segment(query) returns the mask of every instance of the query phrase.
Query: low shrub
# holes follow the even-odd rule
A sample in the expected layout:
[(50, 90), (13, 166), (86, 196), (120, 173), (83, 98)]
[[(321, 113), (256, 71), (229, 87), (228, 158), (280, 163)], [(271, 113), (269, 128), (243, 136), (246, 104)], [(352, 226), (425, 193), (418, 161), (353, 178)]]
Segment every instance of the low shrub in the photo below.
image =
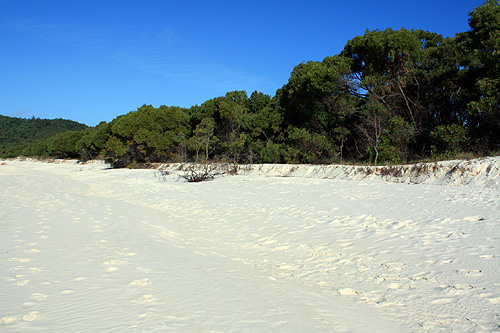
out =
[(175, 171), (159, 168), (155, 174), (156, 177), (162, 181), (165, 181), (169, 176), (177, 174), (178, 178), (187, 180), (189, 182), (199, 182), (212, 180), (218, 176), (222, 176), (227, 174), (232, 175), (236, 175), (239, 168), (235, 165), (225, 164), (205, 163), (200, 164), (191, 164), (187, 165), (181, 164)]

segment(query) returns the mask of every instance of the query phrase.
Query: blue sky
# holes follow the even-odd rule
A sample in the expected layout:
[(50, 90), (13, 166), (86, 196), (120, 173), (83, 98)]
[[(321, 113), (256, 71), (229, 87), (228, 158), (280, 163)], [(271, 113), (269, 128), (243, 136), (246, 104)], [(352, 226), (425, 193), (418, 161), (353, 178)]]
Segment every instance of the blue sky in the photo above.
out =
[(422, 0), (292, 1), (224, 1), (177, 1), (37, 0), (0, 0), (0, 114), (17, 117), (64, 118), (95, 126), (101, 121), (109, 121), (144, 104), (190, 107), (234, 90), (245, 90), (249, 95), (255, 90), (274, 96), (276, 90), (286, 84), (293, 67), (304, 61), (320, 61), (325, 57), (340, 53), (347, 41), (367, 30), (393, 28), (422, 29), (442, 34), (446, 37), (468, 30), (468, 13), (485, 0)]

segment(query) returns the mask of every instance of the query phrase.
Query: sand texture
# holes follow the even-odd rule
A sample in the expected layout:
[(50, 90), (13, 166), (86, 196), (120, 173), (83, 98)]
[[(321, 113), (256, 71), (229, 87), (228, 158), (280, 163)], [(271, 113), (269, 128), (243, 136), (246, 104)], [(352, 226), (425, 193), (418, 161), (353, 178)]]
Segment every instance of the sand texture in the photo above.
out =
[(109, 169), (101, 162), (82, 164), (72, 161), (48, 163), (13, 160), (0, 167), (0, 331), (11, 332), (41, 331), (67, 331), (304, 332), (495, 332), (500, 330), (500, 158), (483, 160), (446, 162), (419, 167), (409, 166), (391, 170), (379, 168), (334, 166), (282, 166), (264, 165), (239, 168), (238, 175), (221, 177), (209, 182), (189, 183), (172, 175), (161, 180), (156, 170)]

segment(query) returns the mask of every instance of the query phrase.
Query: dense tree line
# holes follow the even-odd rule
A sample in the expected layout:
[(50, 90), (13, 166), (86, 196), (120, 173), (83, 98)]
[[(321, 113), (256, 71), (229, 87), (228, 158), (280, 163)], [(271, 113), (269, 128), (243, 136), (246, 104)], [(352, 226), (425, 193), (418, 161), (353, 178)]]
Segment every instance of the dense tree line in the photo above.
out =
[(255, 91), (249, 97), (245, 91), (234, 91), (189, 108), (145, 105), (108, 123), (104, 122), (93, 128), (63, 133), (24, 148), (24, 155), (50, 154), (59, 157), (77, 157), (83, 159), (108, 158), (118, 166), (146, 162), (220, 160), (243, 163), (319, 163), (367, 161), (373, 163), (400, 163), (432, 157), (453, 157), (465, 152), (481, 155), (499, 153), (500, 147), (500, 0), (488, 0), (469, 14), (470, 30), (448, 38), (423, 30), (390, 29), (369, 31), (348, 41), (340, 54), (327, 57), (323, 60), (302, 63), (294, 68), (287, 83), (272, 97)]
[[(80, 131), (88, 127), (85, 125), (74, 121), (63, 119), (55, 119), (51, 120), (32, 117), (27, 119), (4, 116), (0, 115), (0, 157), (12, 157), (21, 155), (24, 149), (30, 144), (41, 142), (45, 139), (48, 139), (59, 133), (70, 131)], [(48, 155), (47, 147), (41, 147), (37, 153)]]

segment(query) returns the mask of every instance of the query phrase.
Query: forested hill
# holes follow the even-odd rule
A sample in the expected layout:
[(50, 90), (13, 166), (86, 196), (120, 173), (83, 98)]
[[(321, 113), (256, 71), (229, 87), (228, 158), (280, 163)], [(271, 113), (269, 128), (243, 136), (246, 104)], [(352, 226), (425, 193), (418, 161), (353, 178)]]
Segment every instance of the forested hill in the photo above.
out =
[(78, 131), (83, 130), (89, 126), (71, 120), (61, 119), (55, 119), (51, 120), (47, 119), (32, 118), (28, 119), (4, 116), (0, 114), (0, 156), (11, 155), (18, 156), (21, 152), (22, 148), (28, 144), (34, 143), (41, 139), (49, 138), (59, 133), (70, 131)]

